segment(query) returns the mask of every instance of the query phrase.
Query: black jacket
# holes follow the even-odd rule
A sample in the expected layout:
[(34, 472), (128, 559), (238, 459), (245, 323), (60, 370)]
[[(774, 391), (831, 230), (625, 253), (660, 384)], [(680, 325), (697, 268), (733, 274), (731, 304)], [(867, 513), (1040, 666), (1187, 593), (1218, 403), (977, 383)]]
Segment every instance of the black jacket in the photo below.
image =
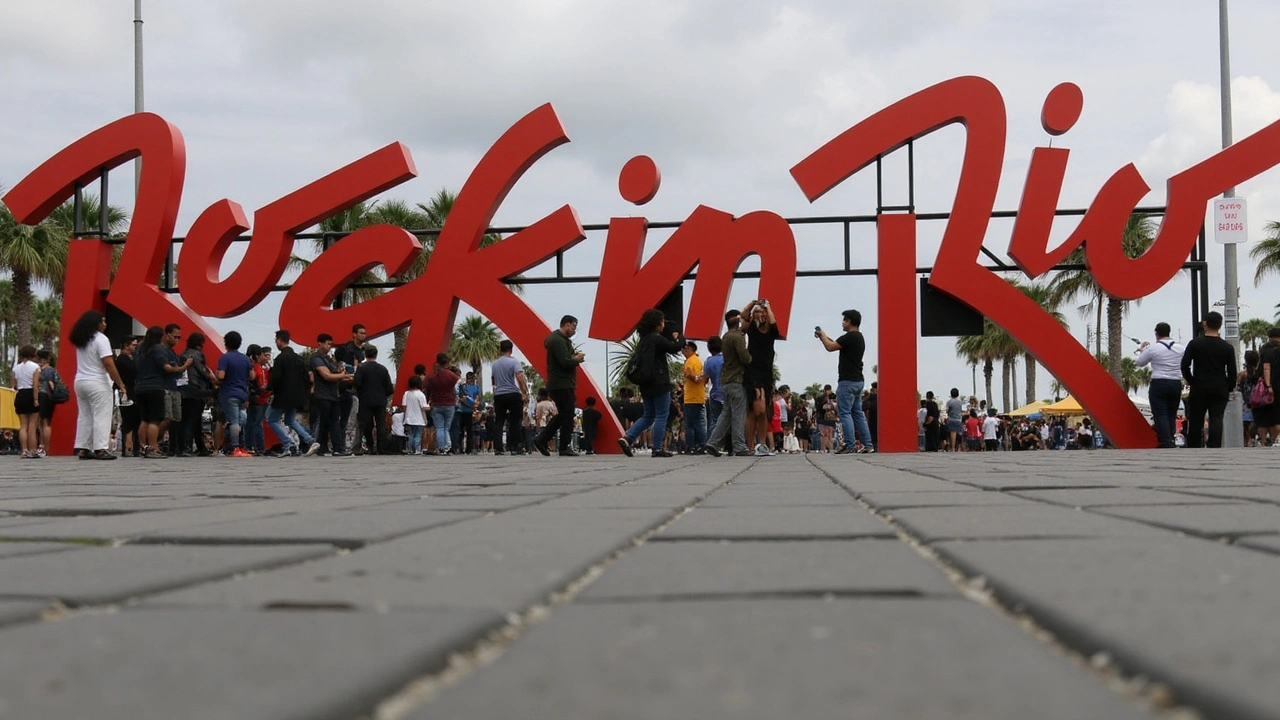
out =
[(655, 397), (662, 394), (669, 394), (673, 388), (668, 369), (669, 365), (670, 355), (678, 353), (685, 342), (677, 336), (673, 338), (657, 333), (651, 333), (642, 337), (636, 350), (637, 354), (648, 353), (652, 355), (654, 374), (652, 381), (639, 389), (643, 398)]
[(269, 377), (270, 389), (273, 393), (271, 407), (279, 409), (302, 409), (306, 404), (308, 392), (308, 371), (301, 357), (290, 347), (285, 347), (275, 359)]
[(389, 399), (394, 394), (394, 387), (387, 368), (376, 361), (366, 360), (356, 368), (353, 384), (355, 393), (361, 407), (386, 407)]

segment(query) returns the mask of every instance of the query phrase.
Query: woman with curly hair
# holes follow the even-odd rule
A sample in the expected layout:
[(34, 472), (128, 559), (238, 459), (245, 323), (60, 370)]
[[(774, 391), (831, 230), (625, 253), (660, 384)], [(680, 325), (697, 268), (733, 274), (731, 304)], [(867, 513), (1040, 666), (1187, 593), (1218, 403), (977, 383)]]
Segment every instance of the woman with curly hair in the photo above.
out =
[(679, 352), (683, 344), (675, 331), (669, 337), (663, 334), (665, 326), (665, 316), (661, 310), (650, 309), (643, 312), (636, 329), (640, 339), (634, 352), (640, 360), (640, 367), (648, 369), (648, 376), (639, 386), (643, 404), (643, 415), (618, 442), (624, 453), (629, 457), (633, 455), (633, 445), (645, 430), (652, 427), (652, 457), (671, 457), (664, 444), (668, 419), (671, 409), (671, 395), (673, 387), (668, 369), (669, 356)]
[(113, 460), (116, 456), (108, 451), (113, 411), (112, 383), (120, 389), (122, 400), (125, 394), (124, 385), (115, 366), (113, 353), (105, 333), (107, 325), (105, 315), (90, 309), (78, 319), (71, 329), (69, 338), (76, 351), (77, 364), (74, 380), (74, 387), (78, 408), (77, 428), (74, 446), (79, 459)]

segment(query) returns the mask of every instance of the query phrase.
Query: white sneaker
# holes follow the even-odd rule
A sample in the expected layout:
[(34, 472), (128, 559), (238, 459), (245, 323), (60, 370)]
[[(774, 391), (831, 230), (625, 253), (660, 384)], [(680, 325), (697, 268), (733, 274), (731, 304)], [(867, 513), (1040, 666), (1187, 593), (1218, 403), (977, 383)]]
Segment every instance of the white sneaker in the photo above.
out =
[(763, 444), (757, 444), (755, 447), (754, 454), (758, 456), (768, 456), (772, 454)]
[(312, 457), (318, 452), (320, 448), (320, 443), (313, 441), (309, 446), (304, 454), (307, 457)]

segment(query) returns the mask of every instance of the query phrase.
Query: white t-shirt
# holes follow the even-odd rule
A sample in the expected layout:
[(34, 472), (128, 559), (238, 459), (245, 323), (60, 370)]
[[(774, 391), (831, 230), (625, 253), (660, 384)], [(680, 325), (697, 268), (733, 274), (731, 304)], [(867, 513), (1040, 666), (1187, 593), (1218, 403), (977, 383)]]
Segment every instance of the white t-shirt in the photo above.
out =
[(917, 412), (917, 417), (918, 433), (923, 433), (927, 416), (927, 408), (920, 408)]
[(425, 394), (420, 390), (410, 389), (404, 395), (402, 403), (405, 409), (403, 422), (405, 425), (426, 426), (426, 412), (427, 400)]
[(404, 422), (405, 414), (403, 411), (392, 414), (391, 419), (391, 435), (397, 437), (406, 437), (406, 433), (404, 427), (405, 423)]
[(28, 360), (16, 365), (13, 369), (13, 374), (16, 390), (33, 389), (35, 373), (41, 368), (34, 360)]
[(75, 379), (77, 381), (95, 381), (109, 384), (110, 379), (102, 359), (113, 355), (108, 338), (104, 334), (95, 332), (84, 348), (76, 348), (77, 365)]
[(991, 416), (987, 416), (983, 421), (983, 436), (984, 440), (997, 440), (997, 430), (1001, 422), (997, 417)]

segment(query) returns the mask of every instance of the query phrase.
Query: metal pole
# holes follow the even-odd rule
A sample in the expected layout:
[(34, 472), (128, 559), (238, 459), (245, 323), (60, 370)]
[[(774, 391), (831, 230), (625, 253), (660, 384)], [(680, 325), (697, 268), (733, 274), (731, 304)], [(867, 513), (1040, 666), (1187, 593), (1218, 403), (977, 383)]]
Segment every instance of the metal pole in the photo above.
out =
[[(135, 56), (134, 71), (134, 113), (143, 113), (145, 104), (144, 99), (143, 68), (143, 35), (142, 0), (134, 0), (134, 52)], [(142, 168), (142, 160), (140, 156), (134, 160), (135, 202), (139, 191)], [(141, 335), (146, 332), (146, 327), (135, 318), (132, 324), (132, 331), (134, 335)], [(104, 194), (100, 201), (105, 210), (107, 199)]]
[[(134, 52), (135, 56), (134, 71), (134, 113), (144, 113), (143, 46), (142, 0), (134, 0)], [(135, 193), (140, 182), (141, 166), (141, 158), (134, 160), (135, 184)]]
[[(1240, 355), (1239, 327), (1237, 246), (1232, 243), (1224, 244), (1225, 303), (1224, 310), (1223, 337), (1232, 345), (1238, 364)], [(1219, 0), (1221, 123), (1222, 146), (1225, 150), (1233, 143), (1229, 53), (1228, 0)], [(1239, 392), (1233, 389), (1224, 415), (1223, 447), (1240, 447), (1244, 446), (1242, 411), (1242, 399)], [(1224, 192), (1224, 197), (1231, 198), (1236, 195), (1233, 187)]]

